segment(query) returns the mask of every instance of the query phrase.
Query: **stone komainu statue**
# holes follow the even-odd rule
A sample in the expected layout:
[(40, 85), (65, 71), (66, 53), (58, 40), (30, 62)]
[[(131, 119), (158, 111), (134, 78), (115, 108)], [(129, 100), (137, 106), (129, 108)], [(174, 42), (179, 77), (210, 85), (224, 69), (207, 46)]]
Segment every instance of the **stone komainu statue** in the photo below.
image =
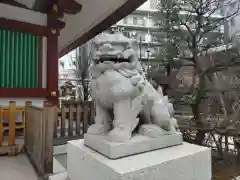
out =
[[(123, 142), (130, 139), (134, 130), (145, 136), (154, 137), (160, 136), (166, 134), (176, 133), (177, 129), (177, 123), (173, 116), (173, 106), (161, 92), (157, 92), (153, 87), (146, 79), (141, 66), (136, 55), (129, 42), (129, 40), (120, 42), (122, 48), (115, 49), (113, 45), (115, 45), (119, 39), (119, 34), (109, 34), (110, 40), (105, 40), (99, 43), (100, 47), (96, 53), (93, 64), (90, 69), (92, 76), (92, 81), (91, 85), (92, 93), (92, 97), (96, 103), (96, 111), (95, 124), (90, 126), (87, 133), (96, 135), (97, 134), (108, 133), (108, 140), (115, 142)], [(112, 43), (114, 39), (116, 42)]]

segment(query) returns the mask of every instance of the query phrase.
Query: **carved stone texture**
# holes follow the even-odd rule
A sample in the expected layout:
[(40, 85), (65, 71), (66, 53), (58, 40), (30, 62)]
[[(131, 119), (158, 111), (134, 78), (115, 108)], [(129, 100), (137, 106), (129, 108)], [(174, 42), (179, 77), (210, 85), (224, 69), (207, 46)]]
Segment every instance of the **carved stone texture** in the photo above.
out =
[(95, 55), (94, 62), (90, 70), (92, 73), (92, 81), (91, 85), (92, 93), (92, 97), (96, 103), (96, 110), (95, 125), (90, 126), (87, 133), (92, 135), (103, 134), (107, 134), (107, 140), (115, 142), (124, 142), (131, 139), (133, 132), (137, 131), (137, 132), (144, 136), (148, 136), (153, 138), (163, 135), (162, 131), (167, 131), (173, 134), (177, 132), (177, 123), (173, 116), (174, 113), (172, 104), (168, 102), (168, 97), (164, 97), (161, 91), (156, 91), (153, 87), (147, 80), (142, 70), (142, 68), (134, 50), (132, 49), (131, 42), (128, 38), (124, 37), (120, 32), (116, 34), (105, 34), (103, 39), (98, 38), (97, 43), (98, 41), (99, 48)]

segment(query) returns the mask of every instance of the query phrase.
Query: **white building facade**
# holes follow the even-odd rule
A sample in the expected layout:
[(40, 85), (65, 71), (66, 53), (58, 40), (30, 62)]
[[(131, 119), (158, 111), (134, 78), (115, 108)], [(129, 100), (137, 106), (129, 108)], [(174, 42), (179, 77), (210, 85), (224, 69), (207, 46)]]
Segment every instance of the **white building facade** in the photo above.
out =
[[(236, 15), (227, 22), (225, 24), (225, 35), (226, 41), (231, 41), (233, 37), (234, 37), (236, 33), (240, 32), (240, 15), (239, 17), (240, 12), (240, 10)], [(223, 11), (225, 16), (227, 16), (239, 10), (239, 2), (236, 0), (232, 0), (230, 4), (229, 5), (224, 7)]]

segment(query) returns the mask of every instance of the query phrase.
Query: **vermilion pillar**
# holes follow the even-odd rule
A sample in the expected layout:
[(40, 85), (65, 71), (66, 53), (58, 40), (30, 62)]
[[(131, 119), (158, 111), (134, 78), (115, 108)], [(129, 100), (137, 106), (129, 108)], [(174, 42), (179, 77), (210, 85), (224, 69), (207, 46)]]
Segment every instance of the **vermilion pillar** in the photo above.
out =
[(50, 34), (47, 38), (47, 92), (48, 94), (47, 99), (53, 103), (53, 104), (58, 105), (58, 98), (59, 96), (58, 85), (58, 40), (59, 32), (61, 28), (61, 22), (57, 19), (63, 15), (63, 13), (61, 13), (59, 9), (57, 0), (53, 0), (49, 6), (50, 8), (47, 19), (48, 27), (51, 33)]

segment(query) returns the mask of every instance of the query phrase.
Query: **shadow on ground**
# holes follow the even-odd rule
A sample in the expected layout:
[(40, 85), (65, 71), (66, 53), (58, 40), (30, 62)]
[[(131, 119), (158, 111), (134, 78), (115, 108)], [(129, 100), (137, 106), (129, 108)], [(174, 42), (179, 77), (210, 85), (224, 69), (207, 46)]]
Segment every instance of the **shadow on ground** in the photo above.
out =
[(35, 172), (27, 158), (23, 153), (22, 155), (14, 156), (15, 157), (0, 156), (0, 179), (3, 180), (38, 180), (38, 177)]

